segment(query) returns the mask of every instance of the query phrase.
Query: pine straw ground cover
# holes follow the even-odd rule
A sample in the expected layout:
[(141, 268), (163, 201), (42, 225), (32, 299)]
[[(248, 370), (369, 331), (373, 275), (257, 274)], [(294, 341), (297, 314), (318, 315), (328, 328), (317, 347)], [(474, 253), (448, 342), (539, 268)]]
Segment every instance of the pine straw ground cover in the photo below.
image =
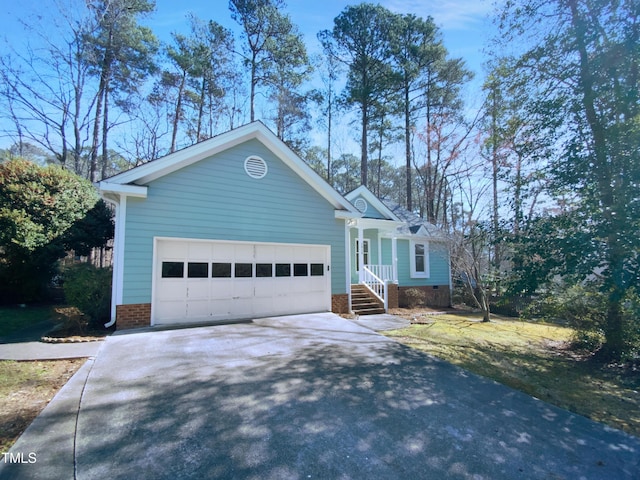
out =
[(630, 367), (608, 366), (595, 363), (591, 358), (570, 349), (571, 329), (546, 323), (529, 322), (505, 317), (493, 316), (491, 323), (482, 323), (480, 315), (465, 313), (450, 313), (435, 315), (429, 310), (398, 309), (390, 313), (405, 317), (413, 322), (408, 328), (383, 333), (407, 345), (447, 361), (475, 373), (492, 379), (552, 404), (640, 437), (640, 372)]

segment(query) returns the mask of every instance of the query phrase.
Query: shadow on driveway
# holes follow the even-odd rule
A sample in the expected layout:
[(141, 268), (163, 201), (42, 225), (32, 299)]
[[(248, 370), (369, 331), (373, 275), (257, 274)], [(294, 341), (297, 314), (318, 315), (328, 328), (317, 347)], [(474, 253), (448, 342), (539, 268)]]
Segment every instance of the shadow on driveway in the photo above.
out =
[(637, 478), (640, 471), (640, 440), (552, 406), (411, 349), (340, 318), (328, 315), (295, 320), (268, 319), (249, 325), (232, 325), (109, 337), (96, 360), (85, 389), (78, 420), (76, 442), (76, 470), (78, 479), (124, 479), (227, 478), (260, 479), (355, 478), (566, 479)]

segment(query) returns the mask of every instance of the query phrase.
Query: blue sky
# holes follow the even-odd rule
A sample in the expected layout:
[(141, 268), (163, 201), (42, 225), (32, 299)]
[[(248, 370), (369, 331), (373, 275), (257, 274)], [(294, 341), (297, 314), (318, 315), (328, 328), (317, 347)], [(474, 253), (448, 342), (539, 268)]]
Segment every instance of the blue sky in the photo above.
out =
[[(445, 44), (452, 56), (465, 58), (469, 67), (480, 77), (482, 71), (483, 56), (481, 52), (492, 32), (490, 16), (492, 9), (491, 0), (441, 0), (437, 1), (413, 0), (383, 0), (378, 3), (397, 13), (412, 13), (425, 18), (430, 15), (442, 31)], [(208, 1), (204, 0), (156, 0), (157, 10), (150, 22), (160, 37), (168, 36), (170, 31), (187, 31), (186, 18), (187, 13), (192, 12), (202, 19), (212, 19), (231, 29), (237, 29), (237, 24), (231, 19), (227, 0)], [(304, 36), (310, 52), (319, 49), (315, 35), (321, 30), (332, 28), (334, 18), (348, 5), (361, 3), (357, 1), (333, 0), (310, 1), (306, 0), (287, 0), (287, 11)]]
[[(463, 57), (471, 70), (481, 77), (483, 57), (481, 52), (492, 32), (490, 16), (492, 9), (492, 0), (442, 0), (436, 1), (414, 0), (383, 0), (379, 3), (392, 11), (400, 13), (412, 13), (422, 17), (431, 16), (442, 31), (445, 44), (452, 56)], [(146, 21), (161, 39), (168, 40), (171, 31), (187, 32), (188, 28), (186, 17), (190, 11), (205, 20), (212, 19), (231, 29), (237, 29), (237, 24), (231, 19), (227, 0), (156, 0), (156, 11)], [(287, 0), (287, 11), (303, 34), (311, 52), (318, 49), (316, 35), (318, 31), (332, 28), (333, 20), (347, 5), (360, 3), (356, 1), (334, 0)], [(0, 10), (3, 15), (3, 27), (0, 35), (12, 41), (25, 40), (26, 34), (19, 22), (20, 17), (24, 19), (31, 15), (38, 15), (55, 8), (47, 9), (47, 5), (53, 6), (56, 2), (73, 3), (68, 0), (24, 0), (4, 2)]]
[[(396, 13), (411, 13), (424, 18), (431, 16), (443, 35), (444, 44), (452, 57), (462, 57), (476, 76), (466, 90), (467, 106), (471, 112), (478, 107), (482, 82), (485, 56), (482, 52), (494, 30), (491, 19), (493, 0), (380, 0), (380, 4)], [(228, 6), (228, 0), (156, 0), (156, 11), (144, 20), (162, 41), (169, 41), (171, 32), (188, 33), (187, 14), (192, 13), (204, 20), (214, 20), (238, 33), (239, 26), (232, 20)], [(287, 4), (286, 11), (303, 34), (310, 54), (319, 53), (320, 47), (315, 35), (320, 31), (333, 28), (333, 19), (348, 5), (360, 3), (359, 1), (331, 0), (285, 0)], [(0, 31), (0, 55), (8, 51), (6, 42), (24, 46), (29, 36), (19, 21), (33, 16), (46, 18), (56, 10), (55, 4), (72, 5), (83, 0), (16, 0), (4, 2), (0, 10), (3, 16), (3, 27)], [(354, 135), (344, 133), (347, 138)]]

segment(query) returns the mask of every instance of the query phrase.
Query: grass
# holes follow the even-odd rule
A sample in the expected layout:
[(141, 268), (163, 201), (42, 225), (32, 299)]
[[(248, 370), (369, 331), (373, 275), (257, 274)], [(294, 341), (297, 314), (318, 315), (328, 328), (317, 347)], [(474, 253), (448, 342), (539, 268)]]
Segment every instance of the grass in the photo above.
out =
[(44, 321), (51, 317), (51, 306), (34, 306), (18, 307), (20, 306), (10, 307), (2, 306), (0, 309), (0, 337), (5, 336), (22, 328)]
[(414, 323), (408, 328), (383, 333), (409, 346), (418, 349), (480, 375), (487, 377), (560, 407), (640, 437), (640, 373), (601, 365), (568, 349), (572, 329), (549, 324), (529, 322), (496, 316), (490, 323), (481, 323), (480, 316), (469, 314), (422, 315), (414, 311), (397, 311), (396, 313), (411, 319)]
[(0, 361), (0, 454), (7, 452), (16, 440), (59, 390), (80, 367), (87, 359), (74, 359), (68, 360), (22, 362), (8, 361)]

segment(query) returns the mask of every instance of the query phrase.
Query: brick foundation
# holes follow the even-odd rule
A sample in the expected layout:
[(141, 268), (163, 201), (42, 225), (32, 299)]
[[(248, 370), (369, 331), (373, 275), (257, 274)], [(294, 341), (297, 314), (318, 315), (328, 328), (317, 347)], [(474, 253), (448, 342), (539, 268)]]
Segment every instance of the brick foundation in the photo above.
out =
[(350, 312), (349, 298), (348, 294), (336, 294), (331, 296), (331, 312), (339, 314), (346, 314)]
[(144, 304), (139, 304), (117, 305), (116, 308), (116, 328), (120, 330), (144, 327), (150, 326), (151, 310), (151, 303), (146, 303)]
[(388, 291), (387, 295), (388, 307), (389, 309), (398, 308), (399, 306), (399, 288), (397, 284), (388, 284)]
[(425, 292), (425, 305), (435, 307), (450, 307), (451, 305), (450, 289), (448, 285), (440, 285), (438, 286), (403, 287), (398, 287), (398, 302), (399, 306), (404, 308), (408, 307), (405, 292), (410, 289), (417, 289)]

